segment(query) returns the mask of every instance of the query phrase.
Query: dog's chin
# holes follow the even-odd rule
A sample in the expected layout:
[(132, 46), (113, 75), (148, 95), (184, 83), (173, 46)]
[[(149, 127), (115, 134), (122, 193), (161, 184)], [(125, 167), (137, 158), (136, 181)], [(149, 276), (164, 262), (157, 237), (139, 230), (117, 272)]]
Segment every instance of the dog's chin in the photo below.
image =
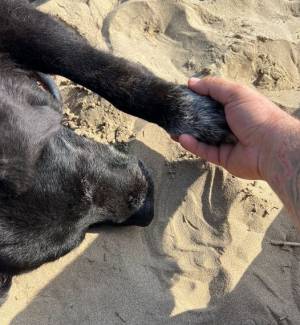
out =
[(106, 220), (102, 222), (100, 222), (92, 226), (92, 228), (97, 227), (97, 228), (102, 226), (119, 227), (127, 227), (131, 226), (142, 227), (146, 227), (150, 225), (154, 217), (154, 209), (152, 204), (148, 201), (146, 201), (146, 202), (139, 210), (126, 220), (122, 222), (115, 222), (111, 220)]
[(148, 198), (140, 209), (127, 219), (126, 220), (121, 222), (117, 222), (110, 220), (106, 220), (93, 225), (89, 228), (98, 228), (103, 226), (118, 227), (127, 227), (131, 226), (142, 227), (146, 227), (150, 225), (154, 217), (154, 210), (153, 199)]

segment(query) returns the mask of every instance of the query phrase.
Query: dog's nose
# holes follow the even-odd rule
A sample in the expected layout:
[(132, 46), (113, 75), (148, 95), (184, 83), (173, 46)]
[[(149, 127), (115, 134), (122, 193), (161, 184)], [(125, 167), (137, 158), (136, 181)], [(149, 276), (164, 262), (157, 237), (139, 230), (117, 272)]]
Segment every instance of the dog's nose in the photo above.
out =
[(122, 225), (127, 226), (134, 226), (145, 227), (149, 225), (153, 219), (154, 215), (154, 187), (152, 179), (147, 170), (141, 161), (139, 161), (139, 165), (146, 179), (147, 179), (148, 185), (147, 195), (144, 202), (143, 206), (123, 223), (122, 224)]

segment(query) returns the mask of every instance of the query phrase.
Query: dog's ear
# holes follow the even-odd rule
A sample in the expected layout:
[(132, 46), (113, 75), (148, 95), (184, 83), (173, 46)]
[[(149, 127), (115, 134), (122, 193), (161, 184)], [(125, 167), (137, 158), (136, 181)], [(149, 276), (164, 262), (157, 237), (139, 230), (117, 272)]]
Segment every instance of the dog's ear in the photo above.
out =
[(61, 115), (49, 107), (33, 107), (17, 103), (5, 102), (0, 103), (0, 193), (7, 193), (8, 190), (13, 191), (16, 195), (27, 189), (30, 185), (34, 176), (37, 162), (43, 151), (44, 146), (49, 140), (60, 128)]

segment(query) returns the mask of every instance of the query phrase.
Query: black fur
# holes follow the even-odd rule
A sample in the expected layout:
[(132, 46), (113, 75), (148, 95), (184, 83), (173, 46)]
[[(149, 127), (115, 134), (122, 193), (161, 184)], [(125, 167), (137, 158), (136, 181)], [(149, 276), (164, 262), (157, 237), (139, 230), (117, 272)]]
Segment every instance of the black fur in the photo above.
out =
[[(0, 95), (0, 305), (6, 293), (9, 289), (12, 276), (33, 269), (46, 262), (54, 260), (67, 253), (81, 242), (89, 226), (96, 223), (105, 223), (146, 226), (151, 222), (153, 215), (153, 186), (146, 170), (136, 158), (124, 155), (112, 148), (80, 137), (60, 124), (62, 108), (59, 95), (44, 74), (59, 74), (94, 91), (123, 111), (158, 124), (174, 135), (189, 133), (206, 142), (216, 144), (226, 140), (230, 134), (221, 106), (209, 98), (197, 96), (184, 86), (178, 86), (160, 79), (143, 67), (94, 49), (75, 32), (53, 18), (36, 10), (26, 0), (0, 0)], [(35, 76), (37, 72), (49, 92), (38, 87)]]

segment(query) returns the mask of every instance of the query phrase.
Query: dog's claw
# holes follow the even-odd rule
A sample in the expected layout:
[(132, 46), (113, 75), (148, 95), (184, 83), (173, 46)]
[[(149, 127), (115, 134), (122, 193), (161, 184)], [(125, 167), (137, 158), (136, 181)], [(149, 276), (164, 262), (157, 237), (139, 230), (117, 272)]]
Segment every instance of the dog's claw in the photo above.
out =
[(62, 103), (63, 100), (59, 89), (54, 80), (48, 75), (40, 72), (36, 72), (36, 74), (39, 80), (47, 89), (56, 100), (60, 103)]

